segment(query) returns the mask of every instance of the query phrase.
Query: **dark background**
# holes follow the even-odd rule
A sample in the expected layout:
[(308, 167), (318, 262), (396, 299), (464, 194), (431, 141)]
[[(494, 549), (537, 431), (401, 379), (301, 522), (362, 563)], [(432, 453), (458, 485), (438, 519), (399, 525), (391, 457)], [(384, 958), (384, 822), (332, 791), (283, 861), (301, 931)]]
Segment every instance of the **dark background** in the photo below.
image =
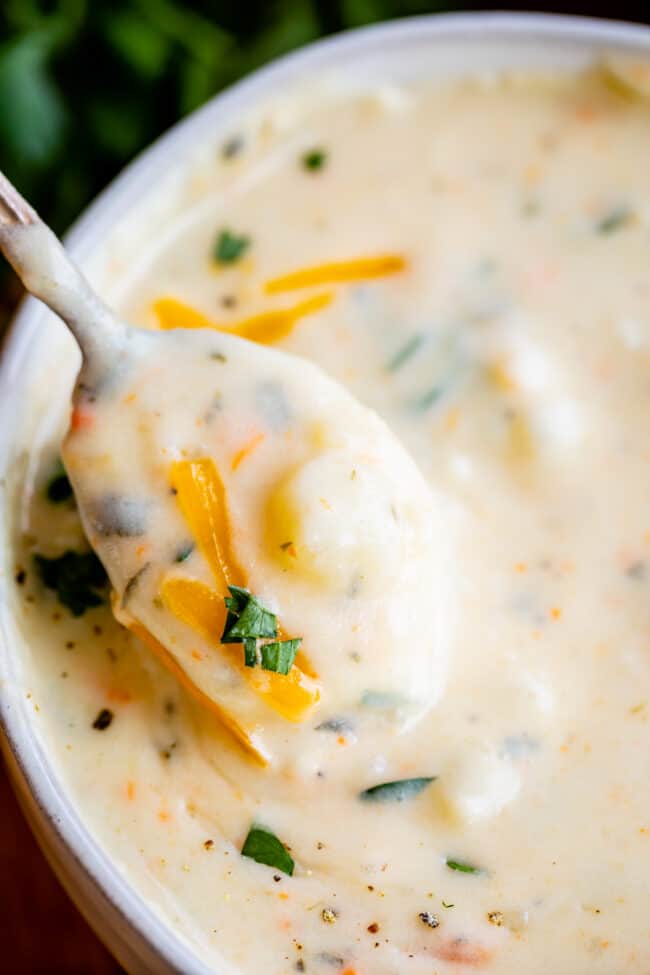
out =
[[(420, 0), (167, 0), (2, 0), (0, 12), (0, 166), (59, 232), (65, 229), (89, 200), (140, 150), (170, 125), (224, 87), (270, 59), (323, 35), (389, 18), (449, 10), (527, 9), (512, 3), (433, 3)], [(117, 975), (121, 971), (95, 939), (59, 887), (39, 853), (21, 817), (6, 780), (0, 770), (0, 971), (17, 975)], [(535, 10), (634, 20), (650, 24), (650, 1), (624, 0), (613, 2), (536, 3)], [(21, 292), (6, 267), (0, 264), (0, 332)]]

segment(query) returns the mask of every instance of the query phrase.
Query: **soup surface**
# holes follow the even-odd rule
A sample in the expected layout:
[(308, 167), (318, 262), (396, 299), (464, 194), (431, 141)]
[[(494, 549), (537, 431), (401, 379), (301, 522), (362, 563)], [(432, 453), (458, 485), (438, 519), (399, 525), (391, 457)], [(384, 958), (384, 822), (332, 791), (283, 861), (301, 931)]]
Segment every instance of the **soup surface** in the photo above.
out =
[[(193, 386), (207, 392), (194, 450), (214, 444), (230, 500), (233, 548), (247, 569), (249, 589), (276, 613), (288, 637), (313, 635), (321, 693), (291, 722), (258, 700), (255, 721), (266, 707), (273, 752), (262, 766), (147, 648), (113, 619), (102, 569), (88, 553), (78, 514), (57, 459), (67, 422), (72, 366), (62, 366), (57, 390), (58, 430), (45, 434), (21, 484), (15, 565), (19, 624), (25, 633), (24, 688), (49, 751), (80, 815), (134, 887), (215, 971), (253, 975), (444, 975), (477, 971), (499, 975), (647, 975), (650, 965), (647, 894), (650, 865), (650, 454), (647, 433), (650, 394), (650, 108), (639, 75), (597, 70), (580, 77), (518, 78), (385, 90), (276, 108), (253, 130), (221, 146), (195, 208), (133, 268), (120, 300), (124, 317), (146, 327), (205, 326), (212, 355)], [(423, 501), (433, 512), (420, 532), (433, 556), (402, 572), (411, 555), (394, 533), (400, 512), (374, 512), (375, 480), (357, 496), (344, 434), (360, 428), (341, 400), (340, 433), (325, 461), (277, 484), (278, 464), (292, 449), (284, 428), (310, 399), (309, 376), (284, 390), (281, 359), (272, 378), (251, 386), (257, 420), (224, 440), (224, 356), (246, 357), (246, 348), (219, 329), (292, 352), (318, 365), (385, 420), (428, 482)], [(195, 532), (176, 507), (173, 476), (154, 544), (164, 539), (173, 576), (211, 583)], [(156, 413), (186, 409), (178, 384), (132, 389), (133, 418), (178, 460), (181, 436)], [(411, 461), (397, 455), (385, 478), (408, 494)], [(123, 402), (121, 436), (102, 445), (107, 462), (128, 444), (129, 404)], [(395, 578), (373, 579), (373, 567), (395, 538)], [(147, 458), (134, 453), (132, 490), (146, 489)], [(155, 580), (146, 581), (151, 606), (166, 611)], [(416, 625), (390, 630), (404, 604)], [(139, 569), (134, 545), (122, 592)], [(118, 545), (135, 535), (115, 530)], [(202, 642), (195, 652), (220, 654)]]

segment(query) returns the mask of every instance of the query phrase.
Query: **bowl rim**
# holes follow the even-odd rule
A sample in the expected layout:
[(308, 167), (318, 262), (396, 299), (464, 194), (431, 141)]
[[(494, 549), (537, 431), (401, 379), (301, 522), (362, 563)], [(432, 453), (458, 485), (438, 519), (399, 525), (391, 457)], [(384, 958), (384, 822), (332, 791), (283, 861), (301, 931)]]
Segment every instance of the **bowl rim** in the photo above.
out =
[[(630, 47), (650, 51), (650, 27), (637, 23), (554, 14), (487, 11), (476, 13), (427, 14), (358, 28), (313, 42), (257, 70), (209, 100), (204, 106), (170, 128), (124, 168), (81, 214), (65, 237), (66, 245), (77, 259), (83, 262), (105, 232), (115, 225), (116, 200), (123, 209), (148, 192), (154, 176), (166, 172), (172, 159), (184, 159), (187, 146), (215, 120), (233, 118), (240, 109), (249, 111), (263, 92), (271, 94), (304, 73), (332, 67), (340, 61), (425, 39), (439, 42), (473, 40), (479, 35), (514, 43), (525, 38), (547, 45), (565, 41), (587, 48)], [(7, 686), (2, 656), (11, 659), (11, 640), (6, 626), (9, 602), (5, 581), (0, 599), (0, 726), (12, 765), (28, 788), (33, 802), (50, 835), (98, 894), (103, 905), (117, 914), (127, 933), (170, 971), (185, 975), (209, 975), (216, 970), (201, 961), (188, 942), (159, 916), (123, 875), (73, 807), (37, 735)], [(10, 414), (30, 344), (42, 323), (43, 308), (31, 297), (22, 303), (4, 340), (0, 365), (0, 413)], [(0, 477), (6, 466), (12, 434), (0, 434)]]

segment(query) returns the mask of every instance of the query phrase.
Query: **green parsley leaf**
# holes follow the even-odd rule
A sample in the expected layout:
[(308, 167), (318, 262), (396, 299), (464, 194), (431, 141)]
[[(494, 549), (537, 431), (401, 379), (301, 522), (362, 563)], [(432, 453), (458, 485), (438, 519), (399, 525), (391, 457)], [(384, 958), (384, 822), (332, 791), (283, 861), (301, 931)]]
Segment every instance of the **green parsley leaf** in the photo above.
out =
[(245, 666), (253, 668), (257, 666), (259, 662), (257, 651), (257, 640), (254, 638), (248, 638), (243, 640), (244, 648), (244, 658)]
[(359, 797), (362, 801), (379, 803), (384, 802), (402, 802), (416, 797), (431, 783), (436, 780), (435, 776), (428, 777), (418, 777), (388, 782), (371, 787), (359, 793)]
[(253, 825), (250, 830), (241, 851), (242, 855), (252, 859), (261, 864), (268, 865), (289, 875), (293, 875), (295, 865), (294, 861), (283, 844), (273, 833), (262, 827)]
[(327, 155), (326, 151), (320, 148), (315, 148), (305, 153), (302, 157), (302, 163), (304, 168), (310, 171), (319, 171), (324, 167), (327, 161)]
[(283, 641), (265, 643), (261, 648), (261, 660), (263, 669), (275, 672), (286, 676), (290, 671), (295, 659), (298, 650), (302, 642), (301, 638), (296, 638)]
[(251, 241), (249, 237), (235, 234), (228, 229), (223, 229), (220, 233), (214, 246), (213, 252), (213, 256), (216, 261), (221, 264), (229, 264), (234, 263), (240, 259), (249, 248)]
[(258, 599), (247, 590), (240, 587), (230, 586), (231, 597), (226, 597), (225, 602), (228, 612), (221, 640), (223, 644), (234, 643), (240, 643), (249, 638), (268, 638), (277, 636), (277, 617), (260, 603)]
[(61, 503), (69, 499), (73, 494), (71, 485), (61, 461), (59, 460), (53, 473), (46, 486), (46, 496), (49, 501), (56, 504)]
[(447, 867), (452, 870), (464, 873), (476, 875), (484, 873), (483, 869), (475, 866), (464, 861), (460, 861), (452, 858), (447, 858), (445, 862)]
[(34, 562), (38, 573), (44, 585), (56, 592), (60, 602), (69, 609), (74, 616), (81, 616), (88, 609), (102, 604), (106, 601), (97, 591), (105, 586), (107, 577), (104, 567), (93, 552), (80, 553), (69, 550), (59, 557), (51, 559), (39, 554), (34, 555)]

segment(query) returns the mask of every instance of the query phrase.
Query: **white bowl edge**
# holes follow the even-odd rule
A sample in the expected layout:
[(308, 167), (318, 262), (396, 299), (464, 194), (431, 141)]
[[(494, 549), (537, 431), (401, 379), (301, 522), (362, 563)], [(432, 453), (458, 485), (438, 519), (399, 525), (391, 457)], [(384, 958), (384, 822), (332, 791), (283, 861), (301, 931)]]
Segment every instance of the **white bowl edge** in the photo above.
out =
[[(123, 171), (84, 213), (66, 237), (67, 246), (78, 261), (88, 263), (101, 240), (114, 229), (116, 211), (136, 210), (139, 201), (175, 162), (180, 162), (203, 132), (224, 127), (241, 112), (249, 112), (257, 101), (272, 97), (302, 77), (353, 62), (367, 70), (381, 66), (388, 50), (427, 53), (439, 44), (442, 62), (445, 47), (465, 48), (473, 53), (455, 74), (476, 74), (477, 54), (495, 68), (579, 66), (605, 50), (620, 49), (647, 55), (650, 51), (650, 28), (617, 22), (543, 14), (484, 13), (431, 15), (371, 26), (317, 42), (262, 69), (220, 95), (164, 135)], [(42, 743), (31, 722), (25, 700), (15, 693), (15, 663), (12, 659), (12, 623), (6, 582), (0, 599), (0, 721), (8, 767), (39, 842), (74, 900), (103, 940), (132, 975), (161, 974), (206, 975), (212, 970), (142, 901), (84, 825), (62, 789)], [(31, 298), (23, 304), (6, 341), (0, 371), (0, 417), (13, 419), (32, 348), (45, 335), (48, 313)], [(12, 457), (14, 423), (4, 423), (0, 429), (0, 476), (6, 472)], [(12, 570), (9, 559), (6, 527), (1, 575), (6, 581)], [(439, 64), (438, 73), (445, 73), (445, 63)]]

